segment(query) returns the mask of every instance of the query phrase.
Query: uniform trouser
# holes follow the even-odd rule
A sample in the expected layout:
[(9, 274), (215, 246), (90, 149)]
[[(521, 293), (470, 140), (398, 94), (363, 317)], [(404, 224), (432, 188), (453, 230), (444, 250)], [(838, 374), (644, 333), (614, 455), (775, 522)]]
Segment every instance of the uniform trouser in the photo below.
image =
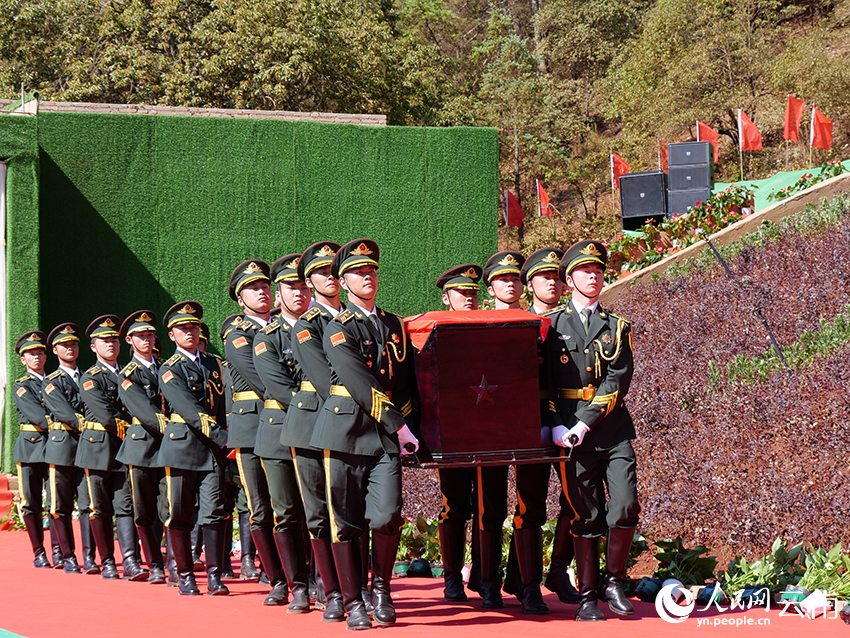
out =
[[(41, 519), (43, 510), (42, 505), (42, 494), (45, 482), (48, 477), (48, 466), (44, 463), (17, 463), (18, 482), (21, 507), (24, 514), (34, 516)], [(48, 497), (50, 495), (48, 485)]]
[(88, 513), (90, 509), (90, 501), (87, 481), (84, 471), (76, 466), (49, 465), (49, 479), (50, 485), (49, 492), (50, 498), (49, 502), (51, 515), (55, 518), (61, 516), (71, 516), (74, 508), (74, 497), (76, 493), (78, 510), (82, 513)]
[(517, 503), (513, 522), (515, 529), (532, 528), (539, 528), (547, 521), (546, 505), (550, 475), (551, 475), (550, 462), (542, 463), (515, 465), (516, 481)]
[(129, 476), (126, 467), (122, 467), (119, 471), (85, 469), (86, 480), (88, 485), (91, 504), (90, 518), (109, 518), (113, 516), (133, 516), (133, 507)]
[(508, 466), (481, 466), (472, 468), (448, 468), (439, 470), (439, 477), (443, 502), (443, 508), (439, 521), (465, 524), (474, 511), (480, 530), (492, 532), (501, 531), (507, 514), (507, 484)]
[(261, 458), (261, 463), (266, 476), (269, 490), (270, 502), (273, 512), (274, 532), (295, 531), (301, 532), (304, 518), (304, 510), (293, 460), (289, 459), (285, 460), (277, 459)]
[[(573, 537), (595, 538), (604, 535), (608, 529), (629, 529), (637, 526), (640, 509), (637, 496), (636, 458), (631, 442), (627, 440), (607, 450), (583, 450), (580, 446), (573, 451), (572, 461), (562, 463), (562, 486), (575, 513), (572, 529)], [(610, 498), (606, 504), (605, 491), (606, 486)]]
[(130, 481), (132, 500), (132, 507), (135, 525), (139, 527), (147, 527), (155, 525), (159, 512), (160, 484), (164, 474), (162, 468), (153, 468), (129, 465), (127, 471)]
[(193, 518), (197, 510), (197, 524), (202, 525), (212, 525), (224, 522), (228, 514), (225, 509), (225, 492), (223, 468), (216, 459), (213, 469), (206, 471), (186, 470), (175, 468), (166, 468), (167, 500), (169, 504), (169, 514), (165, 523), (166, 527), (189, 533), (195, 524)]
[(364, 456), (324, 450), (324, 463), (332, 542), (358, 541), (368, 525), (372, 531), (390, 536), (399, 533), (402, 526), (401, 465), (399, 455), (385, 453), (375, 456)]
[(237, 448), (235, 454), (239, 473), (248, 503), (249, 510), (251, 515), (251, 529), (256, 530), (273, 527), (274, 522), (267, 478), (262, 466), (261, 458), (254, 453), (253, 448)]
[(322, 451), (318, 450), (299, 448), (292, 448), (295, 467), (303, 503), (308, 530), (312, 539), (330, 538), (330, 520), (327, 501), (326, 479), (324, 465), (324, 456)]

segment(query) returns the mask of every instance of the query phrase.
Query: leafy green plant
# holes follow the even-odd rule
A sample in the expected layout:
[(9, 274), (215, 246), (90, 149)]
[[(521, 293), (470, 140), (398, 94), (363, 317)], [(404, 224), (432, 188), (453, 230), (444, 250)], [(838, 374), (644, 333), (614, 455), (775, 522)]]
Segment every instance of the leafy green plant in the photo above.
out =
[(842, 553), (841, 542), (826, 551), (822, 548), (814, 549), (810, 547), (801, 560), (805, 566), (805, 572), (798, 585), (810, 591), (820, 588), (832, 592), (834, 585), (850, 590), (850, 581), (847, 577), (847, 573), (850, 568), (850, 556)]
[(839, 160), (830, 160), (821, 165), (819, 174), (806, 173), (799, 178), (794, 184), (770, 193), (768, 196), (768, 201), (780, 201), (796, 193), (807, 189), (816, 184), (848, 171)]
[(803, 543), (788, 548), (778, 536), (772, 545), (770, 553), (758, 560), (748, 563), (743, 557), (739, 557), (730, 562), (727, 571), (721, 573), (720, 578), (721, 586), (726, 593), (731, 595), (749, 585), (759, 585), (767, 587), (771, 592), (775, 593), (783, 591), (787, 585), (797, 585), (804, 574), (804, 568), (800, 561), (803, 551)]
[(440, 548), (437, 521), (429, 521), (418, 515), (415, 521), (406, 518), (401, 531), (401, 537), (396, 558), (398, 560), (408, 560), (412, 558), (421, 558), (429, 562), (433, 562), (441, 560)]
[(708, 551), (707, 547), (700, 545), (692, 549), (685, 548), (683, 538), (680, 536), (675, 539), (669, 539), (656, 542), (656, 547), (660, 550), (655, 557), (658, 562), (658, 566), (652, 576), (662, 581), (669, 578), (674, 578), (686, 585), (704, 585), (706, 580), (714, 577), (714, 570), (717, 564), (716, 556), (704, 556)]

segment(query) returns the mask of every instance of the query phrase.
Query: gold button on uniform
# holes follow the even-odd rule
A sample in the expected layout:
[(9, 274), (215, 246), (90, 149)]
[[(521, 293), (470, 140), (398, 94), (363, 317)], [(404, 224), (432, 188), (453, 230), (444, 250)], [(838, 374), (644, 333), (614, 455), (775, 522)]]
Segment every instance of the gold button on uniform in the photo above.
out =
[(303, 407), (303, 402), (299, 402), (298, 405), (299, 408)]
[(334, 411), (338, 413), (339, 411), (339, 407), (336, 407), (335, 406)]
[(592, 368), (591, 367), (587, 367), (586, 370), (586, 371), (591, 372), (592, 370)]
[(584, 352), (585, 354), (589, 354), (589, 350), (587, 349), (585, 349)]
[(170, 438), (174, 438), (174, 433), (172, 433), (174, 432), (170, 433)]

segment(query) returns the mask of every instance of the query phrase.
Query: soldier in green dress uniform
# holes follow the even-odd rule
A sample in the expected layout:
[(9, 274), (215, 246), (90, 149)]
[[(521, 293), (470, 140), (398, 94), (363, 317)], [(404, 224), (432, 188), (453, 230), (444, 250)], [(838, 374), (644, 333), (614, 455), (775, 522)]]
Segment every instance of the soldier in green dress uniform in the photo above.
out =
[(38, 330), (25, 332), (16, 342), (15, 349), (26, 369), (26, 374), (15, 381), (13, 386), (14, 402), (19, 415), (20, 431), (14, 447), (14, 458), (18, 476), (20, 500), (24, 523), (32, 546), (34, 557), (33, 565), (37, 568), (51, 568), (44, 547), (42, 492), (48, 476), (47, 467), (44, 461), (44, 450), (48, 432), (48, 412), (44, 406), (42, 396), (42, 384), (46, 359), (46, 334)]
[(74, 553), (75, 548), (72, 524), (72, 512), (76, 493), (84, 561), (82, 571), (87, 574), (99, 574), (100, 570), (95, 561), (95, 543), (91, 532), (88, 488), (84, 471), (75, 465), (78, 441), (84, 422), (79, 383), (80, 372), (76, 364), (79, 353), (80, 329), (75, 323), (66, 322), (56, 326), (48, 335), (48, 343), (59, 360), (59, 368), (47, 376), (42, 383), (42, 397), (50, 415), (49, 427), (50, 431), (45, 447), (45, 463), (49, 465), (50, 499), (50, 511), (63, 556), (65, 573), (77, 573), (81, 571)]
[(372, 626), (361, 595), (360, 539), (368, 525), (372, 532), (372, 600), (375, 621), (380, 625), (394, 624), (396, 617), (390, 591), (390, 583), (402, 525), (401, 467), (399, 454), (418, 449), (418, 442), (404, 420), (411, 411), (411, 364), (409, 340), (401, 317), (377, 308), (374, 299), (378, 289), (379, 248), (373, 240), (361, 239), (344, 244), (332, 260), (332, 275), (339, 278), (348, 295), (349, 306), (328, 324), (323, 339), (324, 349), (331, 367), (331, 387), (314, 429), (310, 446), (324, 451), (333, 553), (350, 629), (365, 629)]
[(130, 478), (134, 519), (144, 556), (147, 560), (150, 573), (149, 583), (160, 584), (165, 582), (160, 535), (155, 530), (158, 517), (167, 518), (167, 503), (164, 492), (164, 472), (157, 462), (158, 451), (166, 423), (157, 373), (161, 363), (153, 354), (157, 316), (152, 311), (140, 310), (129, 315), (120, 326), (119, 333), (132, 348), (133, 358), (120, 372), (119, 398), (132, 418), (116, 459), (127, 467)]
[[(300, 388), (292, 349), (293, 327), (310, 304), (310, 292), (297, 270), (300, 254), (287, 254), (275, 261), (270, 270), (270, 276), (276, 288), (276, 296), (281, 302), (279, 315), (255, 335), (253, 344), (254, 366), (265, 387), (263, 409), (261, 413), (254, 451), (260, 458), (267, 480), (274, 520), (274, 538), (292, 597), (286, 613), (309, 613), (309, 576), (307, 562), (307, 547), (303, 531), (305, 527), (304, 510), (290, 446), (281, 444), (281, 433), (287, 410)], [(265, 604), (285, 604), (287, 600), (285, 589), (281, 586), (273, 588)]]
[(97, 362), (80, 377), (81, 396), (84, 406), (85, 424), (77, 449), (76, 465), (84, 469), (91, 499), (91, 527), (101, 559), (103, 580), (118, 578), (114, 557), (113, 515), (122, 554), (124, 578), (132, 581), (147, 580), (149, 572), (141, 568), (138, 560), (139, 549), (133, 518), (132, 497), (127, 469), (116, 458), (131, 418), (119, 398), (120, 372), (117, 361), (120, 352), (119, 337), (119, 318), (114, 315), (103, 315), (90, 323), (85, 332), (91, 338), (91, 348), (97, 357)]
[[(343, 621), (345, 617), (342, 598), (331, 547), (331, 535), (323, 457), (322, 451), (310, 447), (310, 440), (323, 403), (328, 398), (331, 385), (331, 371), (322, 343), (325, 328), (344, 308), (340, 300), (340, 282), (331, 272), (331, 262), (341, 246), (337, 243), (327, 241), (315, 243), (306, 249), (299, 258), (296, 274), (313, 292), (315, 301), (313, 306), (296, 321), (291, 330), (290, 346), (296, 363), (299, 382), (298, 392), (290, 401), (280, 435), (281, 444), (291, 448), (299, 482), (314, 559), (321, 580), (322, 590), (317, 598), (316, 608), (324, 606), (323, 620), (329, 622)], [(368, 541), (368, 532), (361, 537)]]
[[(502, 528), (507, 512), (507, 465), (469, 468), (440, 468), (438, 472), (443, 503), (438, 526), (442, 554), (445, 567), (444, 582), (444, 598), (449, 601), (467, 601), (461, 574), (464, 554), (466, 521), (473, 517), (472, 534), (472, 568), (468, 587), (482, 596), (484, 609), (499, 609), (504, 607), (501, 592), (501, 576), (500, 572)], [(443, 291), (442, 302), (452, 311), (478, 310), (479, 281), (483, 272), (482, 268), (473, 264), (463, 264), (449, 269), (438, 278), (436, 286)]]
[[(564, 285), (557, 272), (565, 251), (552, 247), (544, 247), (532, 253), (524, 263), (520, 275), (522, 283), (526, 285), (532, 294), (532, 304), (529, 308), (530, 312), (543, 316), (549, 316), (563, 309), (560, 305)], [(571, 527), (573, 512), (566, 498), (565, 487), (560, 495), (560, 512), (557, 520), (549, 567), (544, 585), (551, 591), (557, 594), (562, 603), (575, 604), (579, 602), (578, 593), (573, 586), (569, 578), (568, 569), (574, 557), (573, 542)], [(549, 367), (544, 360), (550, 349), (541, 344), (540, 382), (541, 386), (541, 414), (542, 420), (548, 430), (549, 418), (548, 388), (547, 377)], [(552, 466), (559, 478), (564, 479), (563, 464), (555, 462)]]
[(224, 490), (224, 471), (226, 452), (225, 406), (221, 364), (218, 359), (199, 350), (198, 344), (203, 308), (197, 302), (185, 301), (174, 305), (165, 313), (164, 324), (177, 351), (159, 368), (159, 386), (170, 411), (156, 462), (165, 468), (170, 515), (164, 524), (168, 530), (179, 579), (178, 586), (180, 595), (199, 595), (194, 577), (190, 538), (195, 513), (203, 531), (209, 595), (225, 595), (230, 592), (221, 581), (221, 568), (225, 546), (224, 530), (226, 517)]
[[(572, 525), (581, 603), (575, 619), (587, 621), (605, 620), (597, 605), (598, 598), (607, 601), (612, 611), (623, 616), (635, 612), (622, 590), (622, 580), (640, 510), (636, 486), (636, 460), (631, 441), (636, 436), (633, 423), (624, 402), (633, 374), (633, 360), (629, 322), (601, 308), (598, 303), (607, 257), (605, 245), (595, 241), (581, 241), (567, 249), (558, 271), (572, 292), (572, 299), (566, 308), (552, 315), (552, 338), (547, 340), (553, 430), (552, 441), (563, 447), (573, 447), (572, 460), (563, 464), (567, 497), (576, 515)], [(599, 539), (607, 530), (608, 536), (603, 581), (599, 582)], [(606, 504), (605, 487), (609, 496)]]

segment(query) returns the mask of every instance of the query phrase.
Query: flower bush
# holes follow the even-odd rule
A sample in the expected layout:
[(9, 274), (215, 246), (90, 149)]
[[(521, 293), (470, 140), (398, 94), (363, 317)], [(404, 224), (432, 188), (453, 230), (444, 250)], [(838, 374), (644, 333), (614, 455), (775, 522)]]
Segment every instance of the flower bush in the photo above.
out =
[(807, 173), (803, 175), (793, 184), (789, 186), (770, 193), (767, 197), (768, 201), (780, 201), (796, 193), (804, 190), (816, 184), (843, 173), (848, 172), (839, 160), (830, 160), (821, 165), (819, 174), (815, 175), (811, 173)]

